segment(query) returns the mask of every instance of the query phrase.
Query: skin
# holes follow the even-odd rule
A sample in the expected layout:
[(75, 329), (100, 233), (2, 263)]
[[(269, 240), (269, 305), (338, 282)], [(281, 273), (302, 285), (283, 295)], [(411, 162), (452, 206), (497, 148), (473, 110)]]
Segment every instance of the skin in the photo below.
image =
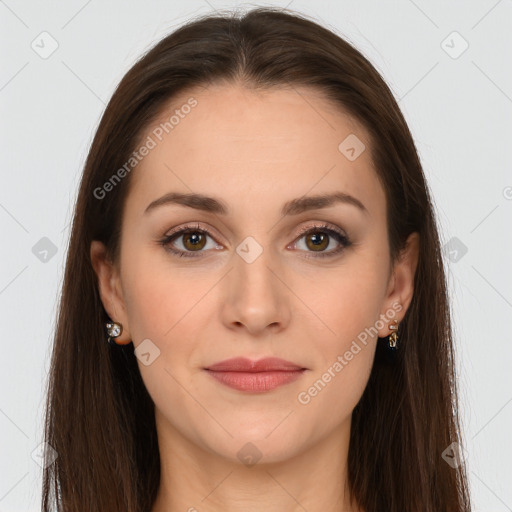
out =
[[(309, 389), (351, 346), (357, 335), (400, 306), (394, 319), (401, 320), (410, 304), (418, 255), (418, 235), (412, 234), (399, 261), (390, 262), (386, 222), (386, 196), (371, 162), (369, 137), (361, 125), (309, 88), (277, 89), (257, 93), (234, 83), (192, 89), (174, 99), (160, 118), (143, 134), (143, 138), (192, 96), (199, 102), (135, 168), (123, 215), (120, 262), (111, 265), (101, 242), (91, 243), (91, 259), (97, 275), (103, 304), (111, 318), (124, 326), (117, 343), (133, 343), (136, 348), (148, 337), (161, 353), (148, 367), (138, 360), (142, 378), (154, 402), (162, 471), (158, 496), (152, 512), (203, 511), (359, 511), (346, 490), (346, 471), (351, 415), (368, 381), (377, 340), (374, 335), (328, 384), (306, 404), (298, 402), (298, 394)], [(236, 356), (258, 359), (267, 356), (281, 357), (308, 369), (298, 380), (264, 393), (239, 392), (214, 380), (203, 367)], [(213, 231), (197, 258), (177, 257), (157, 242), (173, 229), (194, 222)], [(347, 234), (352, 244), (336, 255), (322, 259), (310, 241), (313, 235), (300, 236), (299, 228), (326, 222)], [(291, 199), (339, 191), (357, 198), (367, 210), (343, 203), (286, 217), (280, 215), (282, 205)], [(226, 216), (171, 203), (143, 213), (149, 203), (170, 192), (199, 193), (221, 199), (231, 210)], [(367, 147), (355, 161), (349, 161), (337, 146), (353, 132)], [(235, 249), (250, 235), (264, 250), (251, 264), (238, 255)], [(247, 466), (236, 454), (250, 441), (262, 456), (254, 466)], [(182, 234), (169, 243), (177, 249), (195, 251)], [(341, 244), (331, 235), (321, 251), (335, 251)], [(383, 338), (391, 333), (387, 320), (377, 334)]]

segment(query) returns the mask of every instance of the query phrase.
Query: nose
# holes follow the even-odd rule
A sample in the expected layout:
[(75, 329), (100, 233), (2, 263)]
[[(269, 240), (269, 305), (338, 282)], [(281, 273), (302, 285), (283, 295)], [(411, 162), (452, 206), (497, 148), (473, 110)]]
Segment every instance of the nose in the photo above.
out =
[(291, 318), (290, 305), (290, 290), (286, 283), (286, 277), (283, 270), (269, 251), (265, 250), (253, 261), (244, 258), (237, 253), (233, 258), (233, 267), (224, 280), (221, 315), (223, 323), (230, 329), (245, 330), (253, 336), (264, 335), (267, 330), (275, 334), (287, 327)]

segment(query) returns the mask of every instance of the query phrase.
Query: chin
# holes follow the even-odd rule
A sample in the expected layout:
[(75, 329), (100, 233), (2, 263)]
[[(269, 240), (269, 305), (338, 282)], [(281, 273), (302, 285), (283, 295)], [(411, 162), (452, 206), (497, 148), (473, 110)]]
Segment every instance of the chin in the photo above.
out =
[(266, 429), (264, 433), (254, 428), (250, 434), (246, 432), (238, 431), (232, 439), (224, 440), (226, 446), (217, 444), (213, 447), (213, 451), (222, 457), (227, 459), (235, 463), (252, 467), (255, 463), (259, 466), (269, 464), (274, 464), (284, 462), (298, 455), (304, 448), (301, 444), (294, 436), (290, 435), (290, 431), (285, 429), (280, 433), (277, 432), (278, 429), (269, 436)]

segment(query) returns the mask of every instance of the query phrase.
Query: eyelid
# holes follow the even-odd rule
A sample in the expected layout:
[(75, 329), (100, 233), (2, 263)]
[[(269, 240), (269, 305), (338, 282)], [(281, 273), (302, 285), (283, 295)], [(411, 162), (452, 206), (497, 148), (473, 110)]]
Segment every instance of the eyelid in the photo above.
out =
[[(345, 231), (333, 224), (323, 221), (313, 221), (312, 225), (303, 226), (299, 231), (294, 241), (314, 229), (331, 229), (344, 237), (349, 238)], [(164, 237), (167, 238), (187, 230), (194, 230), (203, 231), (210, 236), (214, 238), (218, 234), (214, 234), (212, 229), (208, 227), (199, 225), (199, 222), (192, 222), (172, 229), (165, 233)]]
[(202, 225), (198, 222), (193, 222), (191, 223), (187, 223), (172, 229), (165, 234), (163, 238), (166, 239), (172, 238), (175, 234), (180, 236), (188, 232), (193, 231), (205, 232), (204, 233), (212, 238), (219, 245), (225, 245), (217, 241), (220, 237), (215, 230), (209, 227)]
[(305, 226), (300, 229), (298, 235), (296, 239), (303, 236), (311, 231), (318, 230), (322, 229), (331, 230), (348, 239), (348, 236), (345, 231), (335, 225), (328, 222), (318, 221), (312, 225)]

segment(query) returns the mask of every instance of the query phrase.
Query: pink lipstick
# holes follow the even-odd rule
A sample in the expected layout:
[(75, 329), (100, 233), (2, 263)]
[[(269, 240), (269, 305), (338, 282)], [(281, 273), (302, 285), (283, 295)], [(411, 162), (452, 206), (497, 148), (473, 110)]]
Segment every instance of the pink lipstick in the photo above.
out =
[(255, 361), (241, 357), (230, 359), (208, 366), (205, 370), (214, 378), (220, 382), (230, 387), (241, 391), (254, 392), (263, 392), (272, 390), (282, 385), (292, 382), (300, 377), (306, 369), (291, 362), (278, 358), (273, 357), (265, 358)]

